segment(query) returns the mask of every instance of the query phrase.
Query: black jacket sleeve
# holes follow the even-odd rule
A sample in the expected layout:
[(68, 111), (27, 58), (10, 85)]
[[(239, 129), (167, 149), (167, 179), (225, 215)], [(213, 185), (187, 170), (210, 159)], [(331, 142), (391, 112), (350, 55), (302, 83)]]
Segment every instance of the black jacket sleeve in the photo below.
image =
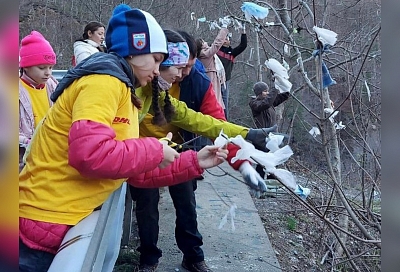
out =
[(273, 105), (274, 107), (279, 105), (285, 101), (289, 98), (290, 94), (289, 92), (284, 92), (286, 93), (278, 93), (276, 96), (275, 100), (273, 101)]
[(250, 108), (255, 112), (261, 112), (269, 108), (274, 106), (274, 102), (276, 99), (278, 92), (277, 90), (272, 90), (274, 91), (270, 91), (268, 95), (265, 98), (261, 99), (254, 99), (251, 101), (249, 103)]
[(247, 35), (245, 34), (241, 34), (241, 40), (240, 44), (236, 47), (232, 49), (232, 53), (233, 57), (235, 57), (242, 53), (246, 48), (247, 46)]

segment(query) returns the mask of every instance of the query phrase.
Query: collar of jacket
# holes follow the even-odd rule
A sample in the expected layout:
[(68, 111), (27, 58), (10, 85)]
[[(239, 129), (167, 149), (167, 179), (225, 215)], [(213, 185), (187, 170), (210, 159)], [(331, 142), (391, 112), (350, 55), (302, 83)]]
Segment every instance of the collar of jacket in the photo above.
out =
[(33, 87), (35, 89), (42, 89), (47, 85), (43, 84), (39, 84), (37, 83), (24, 72), (20, 78), (21, 80), (29, 86)]
[(92, 40), (88, 39), (87, 39), (85, 40), (84, 41), (84, 42), (93, 46), (97, 48), (101, 45), (96, 42)]
[(89, 39), (85, 39), (87, 40), (79, 40), (75, 41), (74, 46), (75, 47), (83, 46), (87, 47), (87, 45), (93, 46), (95, 48), (101, 52), (105, 52), (106, 51), (102, 51), (101, 48), (102, 45), (97, 43), (97, 42), (94, 41)]
[(116, 54), (112, 53), (106, 53), (100, 52), (94, 54), (82, 61), (75, 67), (68, 70), (66, 74), (59, 83), (53, 94), (51, 95), (51, 99), (54, 103), (57, 99), (72, 82), (81, 77), (92, 74), (104, 74), (116, 77), (123, 82), (133, 90), (135, 85), (135, 78), (132, 70), (130, 66), (125, 59)]

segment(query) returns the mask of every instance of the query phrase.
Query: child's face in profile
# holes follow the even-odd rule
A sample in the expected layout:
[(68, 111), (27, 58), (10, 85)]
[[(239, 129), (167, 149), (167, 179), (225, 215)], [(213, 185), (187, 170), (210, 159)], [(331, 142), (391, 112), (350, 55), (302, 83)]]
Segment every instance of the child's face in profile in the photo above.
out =
[(266, 97), (269, 93), (269, 91), (267, 90), (263, 90), (265, 91), (262, 91), (261, 95), (263, 98)]
[(178, 66), (171, 66), (167, 68), (169, 69), (161, 70), (160, 73), (161, 77), (169, 83), (173, 83), (178, 79), (182, 77), (182, 71), (184, 67), (185, 69), (185, 65), (180, 65)]
[(127, 58), (127, 60), (132, 69), (137, 80), (137, 84), (143, 87), (152, 81), (154, 77), (160, 75), (159, 68), (161, 63), (164, 59), (164, 54), (160, 53), (152, 53), (148, 54), (143, 54), (134, 56), (131, 58)]
[(89, 31), (88, 34), (89, 38), (100, 45), (104, 41), (105, 37), (105, 31), (104, 27), (100, 27), (95, 31), (93, 32)]
[(52, 74), (53, 66), (53, 65), (44, 64), (42, 65), (37, 65), (29, 67), (24, 68), (24, 72), (32, 79), (37, 83), (40, 84), (45, 84)]

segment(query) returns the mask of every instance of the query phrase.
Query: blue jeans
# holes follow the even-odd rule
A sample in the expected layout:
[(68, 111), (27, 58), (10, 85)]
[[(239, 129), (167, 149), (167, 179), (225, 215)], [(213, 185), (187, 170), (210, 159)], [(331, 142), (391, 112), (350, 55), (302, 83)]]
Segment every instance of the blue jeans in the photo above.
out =
[(55, 256), (56, 255), (46, 252), (29, 248), (19, 239), (19, 272), (47, 272)]
[[(179, 249), (183, 252), (184, 258), (191, 262), (199, 262), (204, 260), (204, 254), (201, 248), (203, 244), (201, 235), (198, 230), (195, 195), (194, 192), (198, 186), (195, 180), (168, 187), (176, 212), (175, 238)], [(158, 189), (146, 189), (130, 186), (132, 198), (137, 203), (135, 208), (138, 227), (140, 241), (140, 245), (138, 249), (140, 253), (140, 264), (145, 264), (152, 265), (158, 262), (158, 259), (162, 256), (162, 252), (157, 246), (159, 230), (159, 215), (158, 206), (160, 194)]]
[(228, 121), (229, 113), (229, 109), (228, 105), (229, 97), (229, 91), (228, 82), (225, 82), (225, 88), (223, 84), (221, 85), (221, 89), (222, 97), (225, 107), (224, 111), (225, 113), (225, 117)]

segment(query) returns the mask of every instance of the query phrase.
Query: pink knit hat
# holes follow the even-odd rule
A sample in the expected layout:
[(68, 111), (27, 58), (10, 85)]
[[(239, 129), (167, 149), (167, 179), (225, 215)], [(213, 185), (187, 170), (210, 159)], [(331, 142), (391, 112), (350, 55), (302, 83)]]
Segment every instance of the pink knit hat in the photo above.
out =
[(56, 64), (56, 56), (53, 49), (48, 41), (44, 38), (42, 34), (36, 31), (32, 31), (30, 34), (23, 38), (21, 42), (20, 55), (20, 67), (23, 68), (38, 65), (44, 65), (42, 64), (52, 65)]

